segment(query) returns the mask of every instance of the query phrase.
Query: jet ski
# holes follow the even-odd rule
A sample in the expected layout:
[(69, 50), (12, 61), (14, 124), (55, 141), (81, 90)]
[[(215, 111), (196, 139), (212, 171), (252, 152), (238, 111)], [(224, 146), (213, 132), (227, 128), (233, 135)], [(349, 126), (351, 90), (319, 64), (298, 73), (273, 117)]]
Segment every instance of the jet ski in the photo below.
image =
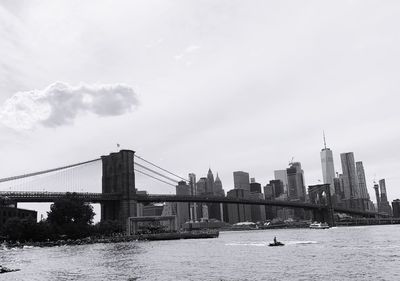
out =
[(268, 245), (272, 247), (273, 246), (284, 246), (284, 243), (280, 242), (275, 242), (277, 243), (271, 243)]

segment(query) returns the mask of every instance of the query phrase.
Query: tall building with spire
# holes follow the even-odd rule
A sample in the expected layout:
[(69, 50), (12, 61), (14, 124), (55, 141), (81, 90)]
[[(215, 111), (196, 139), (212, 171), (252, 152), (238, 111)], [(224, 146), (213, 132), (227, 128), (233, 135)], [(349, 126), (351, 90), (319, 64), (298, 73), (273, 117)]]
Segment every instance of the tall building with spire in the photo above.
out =
[(324, 148), (320, 151), (322, 169), (323, 181), (323, 183), (328, 184), (330, 184), (330, 192), (332, 196), (335, 192), (335, 187), (334, 185), (335, 171), (334, 167), (333, 154), (329, 147), (328, 149), (326, 146), (326, 141), (325, 134), (323, 134), (324, 144)]
[(225, 193), (223, 189), (222, 183), (219, 177), (218, 172), (213, 186), (214, 190), (214, 194), (218, 196), (225, 196)]
[(209, 169), (207, 175), (207, 193), (212, 194), (214, 194), (214, 177), (212, 172), (210, 168)]

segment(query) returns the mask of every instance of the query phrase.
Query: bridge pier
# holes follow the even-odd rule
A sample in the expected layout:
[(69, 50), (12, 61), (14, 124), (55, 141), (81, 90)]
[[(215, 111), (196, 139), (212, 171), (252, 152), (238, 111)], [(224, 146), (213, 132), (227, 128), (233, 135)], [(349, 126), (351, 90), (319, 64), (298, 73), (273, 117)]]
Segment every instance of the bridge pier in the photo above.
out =
[(326, 208), (322, 208), (319, 210), (313, 210), (313, 221), (326, 222), (330, 226), (335, 226), (334, 213), (331, 196), (330, 189), (330, 184), (320, 184), (318, 185), (308, 186), (308, 191), (311, 203), (318, 204), (324, 204)]
[(112, 153), (107, 156), (102, 156), (102, 169), (103, 173), (102, 180), (102, 194), (118, 194), (121, 200), (101, 203), (101, 221), (110, 220), (118, 220), (122, 226), (126, 226), (127, 218), (137, 216), (137, 203), (134, 199), (136, 192), (135, 185), (134, 162), (134, 151), (128, 150), (122, 150), (117, 153)]

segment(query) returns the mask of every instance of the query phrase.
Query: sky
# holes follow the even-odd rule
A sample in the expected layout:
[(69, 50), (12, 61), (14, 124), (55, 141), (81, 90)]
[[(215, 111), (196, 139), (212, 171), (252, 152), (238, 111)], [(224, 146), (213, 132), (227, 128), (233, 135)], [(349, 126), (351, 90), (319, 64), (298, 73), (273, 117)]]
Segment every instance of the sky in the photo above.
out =
[[(399, 3), (395, 1), (189, 1), (28, 1), (0, 0), (0, 153), (2, 160), (0, 178), (66, 165), (96, 158), (118, 150), (116, 144), (183, 176), (193, 171), (198, 177), (205, 176), (209, 168), (221, 178), (225, 191), (233, 188), (233, 171), (244, 170), (264, 185), (273, 178), (273, 170), (287, 168), (292, 158), (303, 165), (306, 185), (317, 184), (322, 178), (320, 151), (323, 147), (322, 131), (326, 134), (328, 147), (333, 150), (336, 171), (341, 172), (340, 153), (354, 151), (356, 160), (364, 163), (369, 193), (374, 201), (373, 182), (385, 177), (389, 201), (400, 197), (400, 151), (397, 147), (400, 141), (399, 83), (400, 63)], [(160, 184), (137, 175), (137, 187), (153, 193), (172, 193), (175, 187)], [(101, 191), (99, 181), (87, 191)]]

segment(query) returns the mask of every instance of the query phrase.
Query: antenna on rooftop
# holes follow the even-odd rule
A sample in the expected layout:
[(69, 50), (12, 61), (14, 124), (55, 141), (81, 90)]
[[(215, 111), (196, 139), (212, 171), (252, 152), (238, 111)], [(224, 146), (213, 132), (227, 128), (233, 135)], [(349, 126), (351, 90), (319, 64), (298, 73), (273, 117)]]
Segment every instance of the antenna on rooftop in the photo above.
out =
[(324, 149), (326, 149), (326, 139), (325, 134), (323, 129), (323, 135), (324, 145)]
[(293, 163), (294, 157), (292, 157), (289, 163), (289, 166), (292, 166), (294, 162)]

